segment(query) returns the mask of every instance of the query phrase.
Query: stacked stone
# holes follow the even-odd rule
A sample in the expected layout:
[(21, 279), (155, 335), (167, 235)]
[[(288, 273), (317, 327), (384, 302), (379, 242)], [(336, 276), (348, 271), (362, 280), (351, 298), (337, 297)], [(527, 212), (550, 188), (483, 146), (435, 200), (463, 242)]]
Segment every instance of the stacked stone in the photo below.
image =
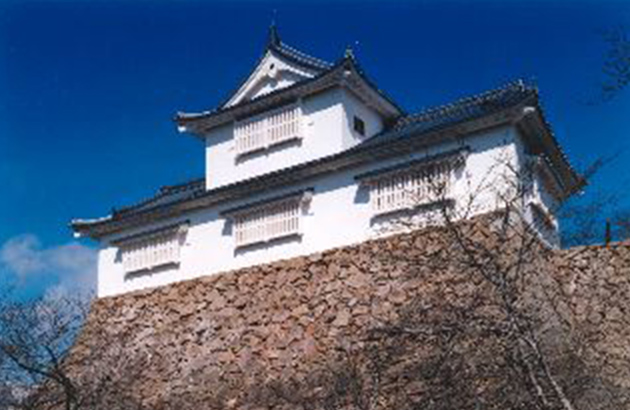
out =
[(572, 327), (572, 335), (584, 349), (583, 354), (594, 370), (602, 373), (620, 387), (630, 388), (630, 241), (604, 246), (582, 246), (556, 252), (553, 261), (556, 271), (559, 292), (557, 299), (558, 309), (564, 312)]
[[(410, 303), (422, 302), (425, 306), (462, 305), (483, 287), (483, 280), (459, 272), (455, 266), (436, 267), (434, 262), (453, 245), (439, 228), (399, 235), (308, 256), (185, 281), (162, 287), (98, 300), (94, 303), (87, 326), (75, 348), (75, 355), (80, 356), (108, 338), (125, 346), (125, 357), (141, 357), (143, 363), (134, 388), (140, 400), (152, 406), (172, 402), (172, 397), (185, 397), (201, 405), (215, 398), (220, 385), (243, 391), (273, 379), (307, 377), (313, 370), (326, 366), (336, 348), (360, 347), (370, 329), (396, 320)], [(629, 351), (630, 329), (627, 311), (630, 300), (630, 244), (619, 244), (609, 248), (589, 247), (550, 252), (543, 270), (555, 272), (551, 280), (560, 286), (549, 287), (548, 293), (570, 329), (592, 347), (587, 350), (590, 363), (601, 364), (617, 384), (630, 387)]]
[(138, 394), (154, 399), (163, 394), (189, 388), (195, 381), (204, 383), (227, 382), (239, 379), (261, 380), (282, 375), (299, 376), (326, 362), (326, 353), (341, 345), (360, 341), (362, 333), (379, 323), (388, 323), (395, 319), (399, 308), (415, 296), (422, 281), (410, 279), (409, 255), (426, 256), (439, 247), (437, 235), (418, 237), (403, 235), (393, 239), (368, 242), (356, 246), (177, 283), (159, 288), (96, 300), (83, 340), (89, 344), (89, 328), (97, 326), (119, 341), (124, 334), (129, 356), (150, 355)]

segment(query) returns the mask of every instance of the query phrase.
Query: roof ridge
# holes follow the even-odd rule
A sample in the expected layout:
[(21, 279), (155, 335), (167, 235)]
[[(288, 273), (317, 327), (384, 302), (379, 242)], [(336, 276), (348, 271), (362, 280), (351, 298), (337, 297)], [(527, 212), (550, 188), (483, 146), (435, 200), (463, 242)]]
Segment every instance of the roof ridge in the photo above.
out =
[(339, 63), (334, 64), (326, 70), (318, 74), (313, 77), (301, 82), (297, 82), (287, 87), (277, 89), (247, 101), (244, 101), (238, 104), (230, 106), (225, 106), (224, 103), (212, 109), (199, 112), (187, 112), (177, 111), (173, 119), (174, 121), (192, 119), (196, 119), (200, 117), (213, 115), (221, 112), (228, 111), (242, 105), (252, 103), (267, 98), (272, 98), (273, 96), (301, 86), (307, 81), (314, 81), (328, 74), (338, 67)]
[(524, 92), (522, 93), (533, 92), (537, 97), (538, 91), (536, 85), (528, 85), (522, 78), (509, 82), (499, 87), (461, 98), (452, 102), (427, 108), (421, 111), (404, 117), (400, 119), (396, 126), (399, 127), (407, 125), (411, 123), (425, 120), (429, 120), (444, 115), (452, 114), (455, 111), (464, 109), (474, 104), (483, 103), (491, 98), (495, 98), (499, 94), (509, 92)]
[(267, 43), (263, 55), (270, 50), (274, 50), (291, 54), (291, 57), (303, 60), (307, 63), (315, 66), (319, 66), (318, 68), (324, 69), (333, 65), (332, 63), (313, 56), (287, 44), (282, 41), (275, 23), (273, 21), (269, 28)]
[(269, 48), (282, 52), (290, 54), (294, 58), (303, 60), (307, 63), (317, 66), (320, 68), (325, 69), (331, 67), (333, 64), (327, 61), (313, 56), (295, 48), (281, 41), (277, 44), (272, 44)]
[[(579, 175), (582, 179), (581, 184), (588, 184), (588, 180), (584, 179), (580, 172), (572, 165), (570, 161), (567, 153), (564, 148), (559, 142), (556, 134), (551, 124), (548, 120), (543, 109), (544, 105), (540, 99), (538, 99), (537, 103), (540, 109), (538, 111), (542, 122), (544, 126), (547, 130), (551, 138), (554, 142), (562, 159), (566, 162), (568, 166), (575, 174)], [(538, 89), (536, 89), (536, 93), (538, 93)]]
[[(536, 86), (518, 79), (496, 88), (409, 116), (395, 125), (351, 148), (326, 156), (207, 190), (201, 184), (202, 178), (176, 185), (162, 187), (156, 196), (133, 206), (126, 207), (107, 217), (94, 220), (72, 220), (74, 232), (83, 232), (89, 235), (103, 235), (105, 231), (98, 232), (98, 226), (106, 227), (112, 222), (123, 221), (136, 215), (167, 215), (164, 210), (173, 209), (176, 215), (196, 208), (183, 207), (177, 208), (178, 204), (199, 200), (196, 206), (210, 206), (203, 199), (213, 200), (212, 204), (245, 196), (262, 186), (276, 188), (317, 176), (344, 167), (359, 165), (369, 161), (407, 154), (407, 143), (416, 148), (443, 141), (449, 136), (444, 131), (450, 128), (458, 134), (458, 125), (487, 117), (491, 118), (490, 124), (485, 122), (478, 124), (479, 129), (496, 124), (511, 123), (518, 118), (524, 122), (533, 119), (543, 127), (541, 131), (546, 139), (540, 143), (549, 144), (553, 154), (549, 158), (570, 184), (577, 186), (582, 183), (580, 176), (571, 165), (565, 152), (559, 144), (543, 112)], [(512, 109), (525, 105), (534, 105), (538, 114), (519, 117), (519, 113)], [(494, 115), (511, 109), (510, 115)], [(537, 129), (526, 130), (522, 132), (537, 132)]]
[(165, 192), (165, 193), (175, 191), (175, 190), (186, 189), (193, 185), (204, 183), (205, 185), (205, 177), (198, 177), (184, 182), (170, 185), (165, 185), (160, 187), (159, 190), (160, 193)]
[(359, 62), (354, 53), (350, 53), (349, 55), (345, 55), (340, 59), (338, 64), (342, 65), (347, 63), (351, 64), (362, 79), (379, 94), (399, 111), (400, 115), (405, 116), (406, 112), (390, 95), (389, 93), (379, 87), (376, 83), (366, 72), (363, 67)]
[(156, 193), (152, 196), (141, 200), (133, 204), (116, 209), (117, 208), (112, 209), (112, 215), (121, 215), (133, 211), (159, 199), (182, 192), (188, 190), (197, 189), (200, 184), (205, 191), (205, 177), (198, 177), (187, 181), (171, 185), (166, 185), (159, 187)]

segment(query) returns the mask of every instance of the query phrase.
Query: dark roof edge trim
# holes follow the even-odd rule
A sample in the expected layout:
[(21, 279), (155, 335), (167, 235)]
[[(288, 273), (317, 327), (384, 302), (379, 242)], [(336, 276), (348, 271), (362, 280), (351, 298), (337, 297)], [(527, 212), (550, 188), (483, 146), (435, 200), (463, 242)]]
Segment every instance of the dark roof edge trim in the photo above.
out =
[(179, 232), (187, 230), (187, 229), (190, 224), (190, 220), (185, 220), (183, 221), (171, 224), (151, 230), (137, 233), (114, 240), (110, 242), (112, 245), (119, 246), (125, 246), (148, 239), (150, 239), (159, 236), (163, 236), (175, 234)]
[[(397, 117), (405, 113), (396, 103), (377, 88), (374, 83), (369, 80), (353, 60), (343, 59), (329, 69), (310, 79), (298, 82), (288, 87), (277, 90), (250, 101), (245, 101), (238, 104), (196, 114), (189, 114), (179, 113), (174, 119), (182, 131), (188, 131), (197, 137), (208, 130), (225, 124), (254, 112), (262, 112), (270, 106), (278, 106), (301, 97), (305, 94), (313, 94), (337, 86), (352, 89), (359, 94), (366, 93), (362, 90), (361, 81), (369, 92), (373, 93), (372, 98), (381, 99), (381, 106), (389, 105), (388, 110), (392, 112), (387, 114), (384, 108), (380, 107), (382, 116)], [(351, 68), (359, 81), (349, 81), (343, 72)]]
[(563, 198), (569, 197), (582, 188), (585, 184), (583, 177), (572, 167), (565, 153), (563, 152), (547, 122), (542, 114), (542, 109), (537, 103), (535, 115), (526, 115), (517, 122), (519, 129), (534, 140), (532, 145), (545, 148), (545, 150), (538, 152), (534, 152), (534, 154), (542, 154), (545, 160), (549, 162), (554, 173), (558, 174), (564, 191)]
[(298, 65), (308, 68), (321, 71), (329, 68), (334, 65), (329, 62), (310, 55), (303, 52), (282, 42), (277, 45), (271, 45), (266, 51), (276, 52), (286, 59)]
[(198, 185), (205, 187), (205, 177), (197, 178), (188, 182), (172, 185), (168, 185), (160, 187), (155, 195), (140, 201), (134, 204), (117, 208), (113, 208), (113, 214), (122, 214), (127, 212), (131, 212), (137, 209), (158, 201), (167, 196), (191, 190), (198, 189)]
[(464, 147), (433, 155), (398, 164), (388, 167), (368, 172), (355, 176), (355, 180), (362, 182), (367, 182), (403, 171), (409, 169), (423, 168), (431, 165), (437, 162), (453, 162), (453, 164), (457, 166), (463, 164), (466, 156), (471, 150), (469, 146)]
[[(224, 105), (214, 109), (197, 113), (188, 113), (178, 112), (173, 119), (178, 126), (186, 128), (192, 132), (196, 132), (203, 131), (205, 123), (220, 116), (226, 116), (233, 113), (233, 115), (238, 116), (243, 112), (256, 111), (268, 105), (281, 104), (288, 99), (296, 98), (294, 94), (299, 93), (304, 88), (308, 88), (334, 74), (340, 69), (341, 64), (339, 63), (327, 70), (309, 79), (295, 83), (287, 87), (270, 92), (252, 100), (244, 101), (235, 105), (226, 106)], [(196, 123), (202, 123), (197, 126)]]
[(279, 45), (269, 45), (263, 52), (254, 66), (244, 78), (240, 81), (238, 86), (225, 98), (221, 102), (217, 107), (224, 108), (228, 108), (239, 104), (229, 105), (232, 100), (240, 93), (259, 67), (269, 52), (275, 54), (284, 59), (309, 70), (316, 71), (316, 74), (320, 74), (331, 68), (334, 64), (311, 56), (297, 50), (281, 42)]
[(112, 219), (91, 223), (73, 224), (72, 229), (94, 238), (102, 237), (128, 227), (140, 225), (149, 221), (154, 217), (166, 218), (175, 217), (183, 213), (210, 206), (226, 200), (233, 200), (269, 189), (274, 189), (334, 171), (371, 162), (377, 160), (408, 154), (409, 149), (420, 149), (431, 146), (437, 142), (450, 138), (455, 139), (462, 135), (512, 122), (515, 114), (514, 107), (500, 112), (440, 129), (421, 133), (411, 137), (398, 137), (392, 140), (386, 140), (370, 146), (358, 146), (352, 149), (258, 177), (207, 191), (203, 195), (148, 209), (123, 219)]
[(294, 199), (297, 200), (303, 200), (308, 195), (314, 193), (314, 187), (294, 191), (281, 195), (245, 204), (218, 212), (220, 216), (228, 218), (233, 217), (241, 213), (267, 206), (277, 203)]

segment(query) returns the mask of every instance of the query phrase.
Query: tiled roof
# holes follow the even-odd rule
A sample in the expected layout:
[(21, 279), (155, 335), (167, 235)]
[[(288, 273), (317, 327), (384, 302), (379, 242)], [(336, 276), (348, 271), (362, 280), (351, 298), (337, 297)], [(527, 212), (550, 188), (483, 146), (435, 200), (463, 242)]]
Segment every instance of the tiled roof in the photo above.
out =
[[(352, 52), (347, 50), (345, 56), (333, 63), (311, 56), (282, 42), (276, 28), (273, 24), (269, 29), (268, 39), (264, 51), (255, 65), (254, 71), (250, 72), (229, 95), (214, 109), (191, 113), (177, 112), (174, 119), (180, 126), (184, 123), (205, 119), (246, 106), (251, 103), (258, 103), (264, 101), (270, 102), (293, 92), (297, 89), (308, 90), (310, 85), (323, 82), (327, 79), (338, 77), (339, 71), (351, 67), (368, 86), (372, 90), (394, 108), (397, 116), (404, 112), (385, 92), (377, 87), (375, 83), (368, 78), (364, 71), (359, 65)], [(274, 53), (283, 58), (302, 66), (312, 73), (313, 77), (301, 80), (290, 86), (281, 88), (264, 94), (253, 99), (249, 99), (233, 105), (229, 102), (246, 83), (263, 60), (268, 52)]]
[[(449, 104), (435, 107), (417, 113), (402, 117), (388, 130), (365, 141), (362, 146), (376, 145), (401, 138), (432, 132), (458, 124), (470, 121), (497, 113), (509, 108), (527, 104), (533, 107), (539, 116), (545, 132), (550, 138), (548, 148), (552, 161), (562, 162), (566, 168), (565, 176), (579, 179), (578, 174), (572, 167), (566, 154), (560, 146), (550, 125), (546, 119), (540, 102), (537, 86), (518, 80), (509, 83), (501, 87), (472, 96), (464, 98)], [(586, 181), (580, 180), (574, 184), (583, 185)]]
[(480, 118), (524, 102), (531, 98), (533, 102), (537, 97), (537, 89), (527, 85), (521, 80), (509, 83), (502, 87), (479, 94), (461, 99), (449, 104), (430, 108), (421, 112), (401, 117), (390, 129), (368, 140), (363, 144), (374, 144), (382, 141), (435, 130), (462, 122)]
[[(278, 33), (276, 26), (272, 25), (269, 29), (268, 39), (264, 50), (254, 67), (258, 67), (268, 52), (275, 53), (286, 59), (296, 63), (315, 72), (315, 76), (320, 75), (333, 68), (335, 64), (314, 57), (296, 49), (282, 42)], [(228, 107), (228, 103), (233, 96), (239, 91), (253, 73), (253, 71), (246, 75), (238, 85), (215, 109), (205, 111), (198, 113), (188, 113), (178, 112), (175, 119), (184, 119), (210, 115)]]
[(276, 26), (272, 24), (269, 29), (267, 44), (264, 55), (267, 51), (275, 51), (289, 59), (301, 64), (320, 70), (324, 70), (330, 68), (333, 64), (306, 54), (283, 43), (281, 40)]
[(287, 87), (277, 89), (252, 99), (247, 100), (235, 105), (226, 105), (230, 99), (240, 88), (248, 77), (222, 102), (215, 108), (199, 112), (184, 112), (178, 111), (174, 117), (174, 121), (179, 124), (186, 122), (198, 120), (215, 116), (215, 115), (236, 110), (245, 106), (264, 100), (269, 100), (277, 96), (288, 93), (309, 83), (313, 83), (331, 73), (339, 65), (335, 65), (312, 78), (297, 82)]
[[(115, 220), (122, 220), (135, 214), (145, 213), (198, 198), (208, 198), (214, 196), (221, 198), (229, 197), (229, 191), (241, 191), (248, 192), (247, 187), (254, 183), (257, 186), (267, 186), (267, 179), (292, 180), (309, 174), (308, 169), (331, 170), (363, 161), (377, 160), (382, 157), (397, 155), (402, 147), (408, 150), (406, 139), (416, 145), (428, 144), (427, 137), (462, 124), (468, 124), (518, 107), (535, 106), (545, 132), (551, 138), (546, 141), (537, 143), (545, 145), (545, 149), (551, 154), (552, 164), (562, 170), (561, 174), (568, 182), (566, 189), (570, 191), (583, 182), (578, 174), (571, 166), (566, 156), (558, 144), (542, 112), (538, 99), (538, 92), (536, 88), (521, 81), (516, 81), (499, 88), (477, 95), (459, 100), (451, 104), (425, 110), (419, 113), (400, 117), (393, 125), (381, 133), (348, 150), (301, 164), (207, 191), (203, 178), (181, 184), (161, 188), (155, 196), (132, 206), (115, 211), (109, 220), (77, 221), (81, 226), (100, 225)], [(374, 153), (386, 151), (384, 155), (379, 156)], [(78, 225), (73, 224), (76, 230)]]
[[(282, 100), (298, 98), (331, 86), (344, 84), (348, 87), (354, 87), (355, 92), (371, 95), (383, 102), (382, 106), (391, 107), (386, 110), (390, 116), (398, 116), (402, 111), (390, 97), (376, 86), (374, 82), (369, 79), (353, 57), (344, 57), (329, 68), (311, 78), (297, 82), (287, 87), (275, 90), (250, 100), (244, 101), (238, 104), (229, 106), (221, 105), (215, 109), (197, 113), (186, 113), (178, 112), (174, 119), (180, 126), (201, 121), (208, 121), (219, 122), (232, 121), (232, 116), (237, 114), (241, 115), (251, 109), (258, 109), (262, 106), (272, 105)], [(346, 75), (348, 71), (356, 73), (354, 80)]]
[(333, 66), (333, 64), (329, 62), (316, 58), (291, 47), (284, 43), (280, 42), (280, 43), (269, 48), (274, 51), (291, 60), (315, 69), (319, 71), (327, 70)]
[(384, 90), (378, 87), (375, 81), (372, 80), (367, 74), (363, 68), (355, 57), (353, 52), (349, 48), (345, 54), (343, 59), (340, 61), (351, 61), (352, 65), (361, 78), (378, 94), (384, 99), (394, 106), (398, 111), (402, 115), (406, 115), (405, 110)]
[(120, 217), (157, 206), (162, 206), (184, 199), (194, 198), (195, 196), (205, 192), (205, 178), (197, 178), (192, 180), (179, 184), (160, 187), (155, 195), (132, 205), (113, 210), (113, 218)]

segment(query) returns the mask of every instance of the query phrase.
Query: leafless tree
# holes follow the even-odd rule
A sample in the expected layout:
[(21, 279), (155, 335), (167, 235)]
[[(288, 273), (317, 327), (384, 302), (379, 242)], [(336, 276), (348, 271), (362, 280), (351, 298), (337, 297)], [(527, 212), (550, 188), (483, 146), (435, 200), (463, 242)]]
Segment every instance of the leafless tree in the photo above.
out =
[(623, 90), (627, 87), (630, 82), (630, 40), (625, 27), (622, 26), (604, 31), (603, 37), (608, 45), (608, 48), (603, 68), (603, 72), (606, 78), (602, 85), (603, 100), (608, 100), (619, 94)]
[[(286, 408), (375, 410), (388, 408), (445, 410), (450, 409), (517, 409), (568, 410), (621, 409), (628, 404), (628, 393), (617, 388), (602, 372), (599, 364), (584, 359), (582, 352), (589, 347), (571, 322), (570, 315), (558, 309), (557, 300), (559, 284), (555, 282), (553, 253), (539, 227), (527, 215), (527, 205), (531, 190), (531, 168), (517, 174), (503, 164), (501, 168), (511, 170), (496, 179), (492, 177), (470, 191), (470, 197), (461, 201), (461, 206), (441, 206), (439, 214), (439, 227), (431, 228), (442, 240), (429, 257), (421, 259), (410, 253), (406, 275), (410, 278), (430, 277), (444, 285), (431, 293), (423, 293), (402, 308), (397, 320), (375, 326), (368, 331), (356, 349), (344, 350), (328, 368), (319, 370), (304, 380), (276, 381), (268, 384), (264, 403)], [(476, 199), (488, 188), (501, 199), (495, 212), (473, 217)], [(381, 263), (399, 263), (406, 257), (404, 252), (381, 255)], [(433, 186), (434, 193), (444, 195), (448, 192), (444, 186)], [(403, 218), (402, 228), (412, 228), (413, 218)]]
[[(199, 390), (209, 394), (202, 406), (214, 409), (235, 408), (234, 393), (247, 396), (238, 403), (255, 408), (350, 410), (374, 410), (396, 408), (403, 410), (502, 409), (575, 410), (618, 410), (629, 403), (627, 394), (604, 376), (598, 363), (586, 360), (582, 354), (589, 344), (556, 303), (558, 284), (554, 279), (553, 250), (548, 246), (544, 218), (540, 227), (528, 215), (533, 168), (517, 172), (506, 159), (498, 158), (492, 174), (469, 187), (469, 195), (454, 203), (442, 178), (421, 195), (409, 191), (411, 208), (392, 220), (392, 230), (413, 231), (420, 226), (431, 226), (417, 234), (426, 239), (422, 256), (403, 248), (379, 255), (379, 265), (395, 264), (405, 267), (404, 277), (410, 280), (421, 278), (442, 284), (419, 294), (399, 309), (396, 320), (384, 321), (374, 317), (374, 325), (359, 338), (330, 354), (330, 364), (302, 378), (281, 378), (245, 385), (237, 380), (222, 386), (192, 385), (189, 393), (174, 398), (159, 408), (176, 409), (199, 408)], [(82, 333), (91, 343), (73, 343), (89, 309), (85, 300), (59, 298), (24, 302), (4, 302), (0, 314), (0, 383), (14, 395), (6, 406), (25, 409), (142, 409), (135, 383), (145, 376), (143, 356), (132, 356), (133, 334), (107, 334), (107, 324), (94, 322)], [(493, 212), (480, 214), (478, 199), (489, 191), (498, 201)], [(430, 220), (420, 218), (428, 203), (435, 204)]]
[(93, 333), (93, 345), (89, 351), (76, 352), (75, 341), (85, 322), (89, 309), (90, 297), (60, 295), (55, 297), (45, 297), (34, 300), (12, 300), (7, 297), (3, 298), (0, 308), (0, 384), (6, 391), (4, 406), (9, 409), (132, 409), (141, 407), (132, 396), (133, 380), (141, 364), (126, 357), (123, 346), (109, 339), (98, 344), (99, 336)]
[[(562, 223), (561, 236), (562, 247), (599, 244), (612, 241), (622, 241), (630, 238), (630, 213), (625, 205), (628, 197), (624, 189), (609, 190), (598, 187), (594, 187), (576, 193), (563, 201), (556, 211)], [(617, 162), (623, 152), (621, 149), (610, 155), (597, 158), (581, 172), (585, 180), (589, 181), (603, 169)], [(619, 186), (623, 186), (623, 182), (619, 182)]]

